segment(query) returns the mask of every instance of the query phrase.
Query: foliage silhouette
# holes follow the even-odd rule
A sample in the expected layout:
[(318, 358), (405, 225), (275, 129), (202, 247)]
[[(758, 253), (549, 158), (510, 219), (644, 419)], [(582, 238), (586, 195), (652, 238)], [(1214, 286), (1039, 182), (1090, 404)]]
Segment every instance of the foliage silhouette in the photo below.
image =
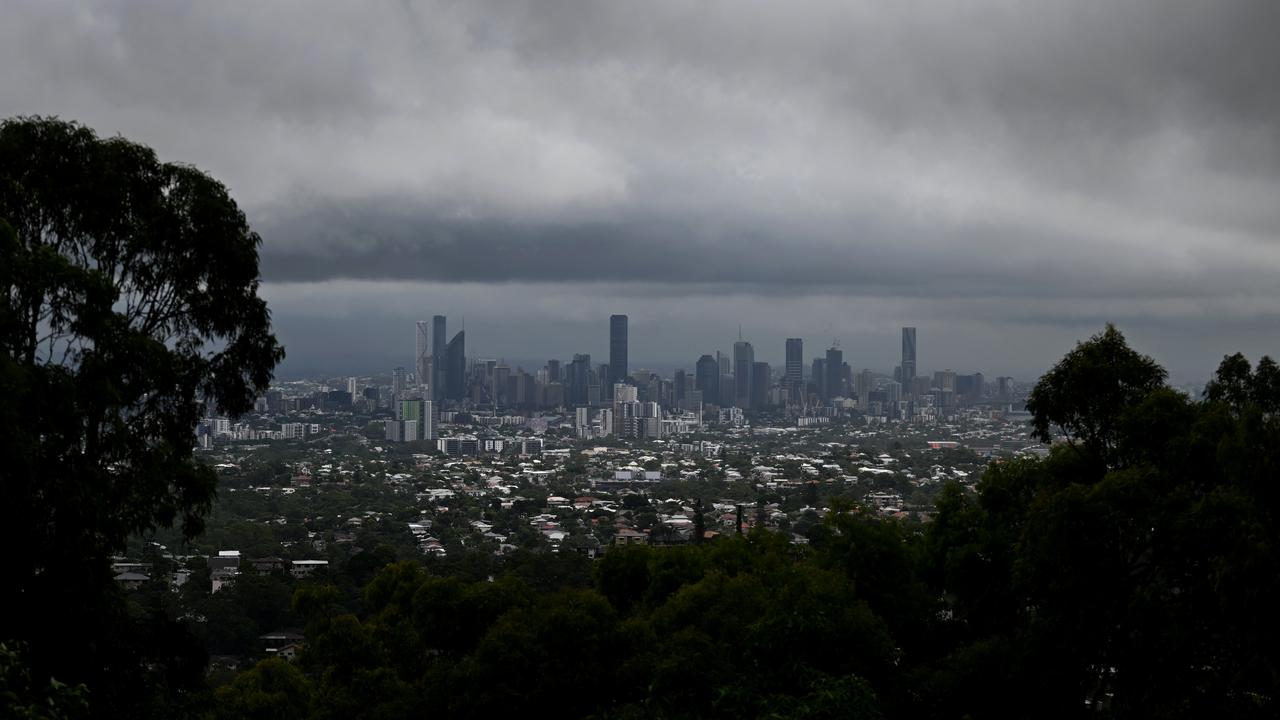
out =
[(7, 512), (0, 534), (5, 547), (24, 549), (10, 557), (5, 595), (13, 604), (0, 619), (0, 636), (29, 642), (34, 675), (88, 684), (96, 714), (122, 714), (157, 687), (178, 693), (178, 679), (137, 669), (201, 666), (155, 632), (138, 630), (126, 619), (106, 561), (133, 535), (179, 523), (189, 536), (198, 533), (216, 487), (214, 472), (193, 460), (194, 427), (207, 407), (234, 415), (249, 409), (284, 352), (271, 333), (266, 305), (258, 295), (258, 239), (222, 185), (193, 167), (160, 162), (150, 149), (121, 138), (101, 139), (90, 129), (53, 118), (11, 118), (0, 123), (0, 416), (0, 504)]

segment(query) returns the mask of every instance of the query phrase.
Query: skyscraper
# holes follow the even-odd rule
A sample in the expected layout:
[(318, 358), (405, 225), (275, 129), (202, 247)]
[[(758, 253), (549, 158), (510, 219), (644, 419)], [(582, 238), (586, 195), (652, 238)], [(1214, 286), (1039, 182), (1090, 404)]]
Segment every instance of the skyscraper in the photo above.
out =
[(827, 398), (826, 389), (826, 383), (827, 379), (826, 368), (826, 359), (823, 357), (816, 357), (812, 360), (811, 375), (811, 381), (816, 388), (818, 398)]
[(719, 385), (718, 396), (721, 402), (721, 407), (732, 407), (737, 406), (734, 399), (735, 393), (735, 379), (733, 374), (723, 374), (719, 376)]
[(592, 380), (591, 359), (589, 354), (575, 354), (573, 360), (568, 369), (570, 374), (569, 381), (569, 404), (575, 407), (589, 405), (589, 388)]
[(405, 430), (402, 435), (402, 439), (406, 441), (429, 439), (430, 435), (425, 432), (429, 423), (427, 409), (431, 403), (420, 399), (408, 399), (400, 401), (398, 411), (399, 420), (404, 423)]
[(843, 371), (844, 365), (842, 357), (842, 351), (836, 347), (827, 349), (825, 367), (826, 376), (824, 384), (824, 399), (828, 400), (844, 394), (843, 387)]
[(438, 399), (443, 399), (447, 397), (447, 355), (446, 317), (441, 315), (434, 315), (432, 321), (432, 377), (430, 383), (431, 397)]
[(750, 408), (752, 382), (753, 376), (754, 354), (752, 345), (748, 342), (740, 340), (734, 344), (733, 355), (735, 383), (735, 394), (734, 401), (736, 406), (745, 409)]
[(416, 321), (416, 343), (415, 364), (414, 368), (416, 383), (420, 385), (428, 384), (430, 380), (431, 355), (430, 328), (428, 321)]
[(933, 387), (943, 391), (951, 392), (955, 392), (956, 388), (956, 373), (949, 369), (942, 371), (935, 371), (933, 378)]
[(395, 400), (401, 400), (405, 393), (407, 384), (406, 379), (406, 370), (402, 367), (397, 367), (393, 370), (392, 377), (392, 393)]
[(902, 385), (894, 380), (885, 385), (884, 391), (885, 397), (884, 406), (886, 409), (886, 415), (891, 418), (896, 418), (900, 417), (899, 409), (902, 393)]
[(801, 338), (787, 338), (785, 345), (785, 372), (784, 381), (789, 388), (799, 388), (803, 375), (803, 342)]
[(910, 389), (917, 373), (916, 362), (916, 327), (902, 327), (901, 375), (900, 382), (906, 388)]
[(868, 369), (864, 369), (857, 375), (856, 392), (862, 405), (866, 403), (868, 394), (871, 392), (873, 384), (873, 373)]
[[(615, 314), (610, 316), (609, 367), (610, 379), (614, 382), (626, 382), (629, 374), (628, 357), (628, 315)], [(612, 394), (612, 385), (610, 384), (608, 393)]]
[(771, 368), (768, 362), (755, 361), (752, 365), (752, 382), (750, 396), (751, 407), (755, 409), (762, 409), (768, 406), (768, 398), (771, 382)]
[(490, 380), (491, 385), (490, 396), (495, 403), (507, 404), (511, 400), (507, 397), (508, 391), (508, 380), (510, 376), (510, 367), (504, 364), (500, 364), (495, 367)]
[(695, 367), (695, 386), (702, 394), (703, 401), (710, 404), (720, 405), (719, 394), (719, 364), (714, 357), (708, 354), (704, 354), (697, 361)]
[(444, 396), (452, 400), (462, 400), (466, 395), (466, 386), (465, 331), (459, 331), (446, 346), (446, 370)]

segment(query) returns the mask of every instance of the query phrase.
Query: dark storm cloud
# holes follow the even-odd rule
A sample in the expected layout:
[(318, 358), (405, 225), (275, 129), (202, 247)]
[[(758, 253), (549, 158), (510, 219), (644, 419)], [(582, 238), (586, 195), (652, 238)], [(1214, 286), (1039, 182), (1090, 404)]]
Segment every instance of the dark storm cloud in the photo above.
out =
[[(535, 293), (549, 298), (541, 311), (575, 318), (587, 283), (645, 309), (667, 301), (671, 325), (694, 303), (728, 326), (735, 311), (780, 332), (799, 314), (839, 334), (873, 337), (927, 315), (956, 325), (950, 348), (1013, 326), (1053, 348), (1008, 348), (1033, 366), (1103, 318), (1126, 318), (1187, 358), (1214, 318), (1239, 347), (1280, 316), (1280, 53), (1274, 40), (1280, 5), (1270, 0), (775, 2), (740, 0), (624, 2), (446, 0), (354, 4), (314, 2), (184, 4), (161, 2), (76, 3), (18, 0), (0, 25), (0, 114), (53, 113), (149, 143), (167, 159), (193, 162), (227, 183), (263, 236), (263, 275), (279, 297), (278, 323), (298, 313), (341, 319), (353, 302), (394, 326), (417, 314), (377, 288), (420, 286), (421, 307), (442, 307), (465, 295), (471, 314), (506, 313)], [(887, 318), (873, 323), (819, 310), (816, 303), (840, 303)]]
[[(1212, 256), (1200, 257), (1192, 269), (1158, 258), (1138, 256), (1127, 268), (1113, 256), (1109, 265), (1093, 257), (1114, 250), (1087, 243), (1083, 254), (1075, 252), (1082, 238), (1053, 235), (1053, 228), (980, 224), (948, 228), (944, 237), (938, 237), (936, 225), (907, 217), (889, 225), (874, 217), (848, 225), (822, 226), (810, 219), (805, 224), (806, 237), (789, 244), (789, 228), (752, 226), (725, 219), (712, 230), (699, 225), (696, 218), (637, 218), (624, 221), (513, 222), (424, 218), (393, 203), (372, 208), (327, 208), (263, 225), (263, 232), (277, 241), (263, 255), (263, 271), (269, 279), (286, 282), (310, 282), (336, 276), (353, 279), (425, 280), (435, 282), (560, 282), (667, 283), (680, 294), (695, 295), (741, 288), (760, 295), (841, 293), (849, 296), (907, 294), (923, 297), (1018, 297), (1029, 293), (1028, 282), (1040, 283), (1035, 293), (1040, 298), (1112, 298), (1167, 297), (1173, 284), (1186, 280), (1232, 282), (1236, 287), (1261, 286), (1272, 281), (1270, 270), (1256, 272), (1223, 264)], [(1024, 240), (1031, 235), (1057, 244), (1051, 283), (1025, 276), (1028, 260)], [(1177, 297), (1201, 297), (1207, 289), (1192, 283), (1177, 288)], [(969, 248), (967, 253), (937, 247), (938, 240)]]

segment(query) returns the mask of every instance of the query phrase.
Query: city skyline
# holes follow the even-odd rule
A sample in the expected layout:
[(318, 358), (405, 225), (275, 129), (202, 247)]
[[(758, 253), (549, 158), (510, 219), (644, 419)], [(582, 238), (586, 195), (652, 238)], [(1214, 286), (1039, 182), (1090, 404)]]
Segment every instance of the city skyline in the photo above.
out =
[[(846, 361), (838, 339), (812, 357), (810, 373), (803, 373), (803, 340), (789, 337), (785, 340), (786, 365), (776, 370), (769, 362), (757, 359), (752, 343), (740, 331), (731, 353), (701, 354), (690, 373), (686, 366), (677, 368), (639, 367), (627, 374), (627, 315), (608, 316), (609, 361), (596, 363), (589, 353), (575, 353), (567, 364), (552, 356), (545, 363), (466, 355), (461, 330), (442, 352), (447, 364), (443, 386), (435, 371), (406, 382), (403, 367), (396, 367), (390, 377), (391, 399), (398, 402), (396, 417), (386, 420), (386, 437), (394, 442), (433, 438), (436, 411), (489, 411), (496, 418), (498, 413), (574, 410), (575, 430), (584, 438), (609, 436), (653, 438), (688, 432), (702, 425), (708, 408), (720, 421), (737, 424), (750, 415), (782, 413), (819, 423), (854, 412), (883, 421), (942, 419), (981, 405), (1013, 412), (1028, 384), (1003, 374), (990, 380), (987, 372), (948, 368), (916, 375), (917, 327), (901, 327), (902, 364), (889, 373), (857, 368)], [(331, 390), (329, 379), (321, 379), (321, 390), (307, 401), (322, 407), (378, 405), (385, 382), (366, 376), (364, 390), (359, 390), (360, 378), (350, 375), (340, 380), (347, 390)], [(430, 326), (442, 336), (448, 318), (436, 314)], [(422, 320), (414, 323), (418, 357), (422, 357)], [(442, 355), (438, 343), (432, 356)], [(272, 397), (259, 402), (271, 406)], [(284, 396), (277, 390), (274, 402)]]
[[(735, 396), (748, 390), (751, 383), (751, 365), (761, 363), (777, 367), (780, 380), (785, 383), (794, 377), (810, 377), (805, 365), (804, 338), (785, 338), (783, 360), (771, 362), (767, 351), (758, 358), (754, 347), (739, 328), (739, 335), (732, 345), (732, 352), (722, 354), (735, 358), (730, 361), (731, 374), (737, 375), (737, 368), (746, 368), (746, 385), (735, 389)], [(616, 382), (630, 374), (628, 335), (629, 316), (622, 314), (609, 315), (608, 348), (600, 366), (608, 370), (608, 377), (601, 379), (602, 394)], [(430, 326), (433, 335), (424, 352), (431, 362), (428, 385), (443, 387), (445, 369), (440, 360), (445, 360), (447, 316), (435, 315), (430, 322), (420, 320), (415, 322), (416, 355), (424, 357), (423, 328)], [(915, 375), (916, 327), (902, 327), (903, 350), (902, 363), (888, 370), (863, 366), (860, 370), (873, 370), (884, 375), (896, 375), (907, 365), (907, 338), (910, 337), (911, 378)], [(654, 370), (672, 370), (694, 374), (696, 370), (696, 359), (693, 364), (663, 361), (652, 367), (641, 365), (635, 369)], [(834, 356), (845, 364), (838, 337), (830, 346), (812, 357), (830, 359)], [(471, 360), (491, 360), (505, 363), (516, 355), (482, 353), (466, 353)], [(557, 364), (579, 355), (589, 359), (592, 353), (573, 352), (545, 359)], [(528, 363), (543, 362), (532, 358), (517, 358)], [(744, 353), (741, 358), (733, 357), (738, 352)]]
[[(501, 360), (514, 369), (518, 365), (531, 372), (551, 360), (562, 362), (566, 369), (575, 355), (580, 353), (593, 357), (595, 364), (609, 366), (613, 317), (627, 317), (629, 368), (657, 371), (667, 376), (678, 369), (693, 375), (700, 355), (722, 353), (732, 368), (734, 345), (739, 341), (735, 325), (732, 337), (711, 341), (705, 338), (679, 357), (654, 358), (634, 355), (631, 328), (636, 317), (642, 318), (641, 353), (648, 347), (670, 347), (661, 338), (661, 330), (641, 316), (603, 314), (594, 325), (594, 334), (584, 322), (580, 333), (561, 345), (549, 340), (537, 345), (548, 350), (542, 353), (518, 350), (528, 344), (506, 342), (501, 330), (468, 337), (465, 356), (470, 359)], [(758, 342), (745, 326), (741, 338), (750, 345), (753, 360), (769, 363), (775, 376), (785, 379), (787, 368), (787, 344), (797, 339), (802, 350), (802, 375), (809, 378), (813, 359), (824, 360), (833, 345), (839, 350), (843, 361), (856, 372), (866, 369), (890, 378), (902, 366), (908, 331), (914, 346), (917, 326), (895, 326), (855, 343), (819, 331), (799, 338), (788, 336)], [(410, 360), (401, 361), (393, 346), (379, 359), (350, 359), (331, 352), (319, 353), (325, 363), (298, 362), (282, 365), (281, 381), (331, 376), (389, 374), (395, 366), (413, 367)], [(997, 360), (969, 363), (932, 340), (931, 329), (923, 325), (928, 350), (916, 367), (918, 374), (945, 370), (987, 372), (991, 377), (1008, 376), (1023, 381), (1033, 380), (1050, 368), (1018, 368)], [(1196, 374), (1171, 369), (1171, 378), (1177, 383), (1200, 384), (1212, 369)], [(493, 328), (484, 318), (471, 317), (472, 327)], [(555, 337), (554, 324), (548, 320), (541, 325), (548, 336)], [(429, 327), (434, 322), (418, 320), (410, 324), (426, 323)]]

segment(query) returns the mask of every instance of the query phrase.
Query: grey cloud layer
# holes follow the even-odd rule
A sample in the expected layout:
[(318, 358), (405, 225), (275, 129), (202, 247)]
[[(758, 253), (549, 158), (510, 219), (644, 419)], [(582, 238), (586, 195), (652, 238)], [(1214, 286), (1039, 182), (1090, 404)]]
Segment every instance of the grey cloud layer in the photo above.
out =
[[(81, 3), (17, 0), (0, 25), (0, 114), (55, 113), (152, 144), (165, 158), (191, 161), (228, 183), (264, 237), (263, 268), (268, 281), (343, 292), (343, 279), (534, 285), (588, 280), (651, 287), (679, 299), (733, 292), (748, 315), (780, 297), (925, 302), (915, 312), (988, 297), (1005, 321), (1057, 327), (1145, 308), (1152, 325), (1199, 327), (1214, 313), (1226, 327), (1274, 326), (1280, 307), (1280, 50), (1274, 40), (1280, 5), (1270, 0), (1081, 0), (1077, 2), (775, 2), (732, 0), (601, 3), (564, 0), (351, 3)], [(494, 311), (511, 299), (493, 285)]]
[[(668, 282), (667, 292), (697, 295), (741, 288), (759, 295), (841, 293), (851, 296), (985, 297), (1096, 298), (1208, 297), (1227, 285), (1236, 293), (1270, 287), (1278, 267), (1273, 252), (1249, 254), (1246, 247), (1228, 255), (1213, 246), (1160, 249), (1160, 236), (1147, 233), (1126, 240), (1117, 232), (1093, 239), (1059, 234), (1058, 228), (973, 221), (945, 228), (908, 216), (891, 223), (873, 214), (839, 223), (817, 218), (794, 219), (791, 225), (752, 225), (737, 218), (723, 217), (709, 230), (695, 217), (635, 218), (554, 223), (424, 218), (395, 203), (368, 208), (314, 208), (304, 215), (265, 223), (263, 230), (279, 244), (264, 256), (264, 274), (277, 281), (296, 282), (336, 276), (358, 279), (426, 280), (438, 282)], [(1028, 238), (1055, 246), (1051, 252), (1028, 245)]]

